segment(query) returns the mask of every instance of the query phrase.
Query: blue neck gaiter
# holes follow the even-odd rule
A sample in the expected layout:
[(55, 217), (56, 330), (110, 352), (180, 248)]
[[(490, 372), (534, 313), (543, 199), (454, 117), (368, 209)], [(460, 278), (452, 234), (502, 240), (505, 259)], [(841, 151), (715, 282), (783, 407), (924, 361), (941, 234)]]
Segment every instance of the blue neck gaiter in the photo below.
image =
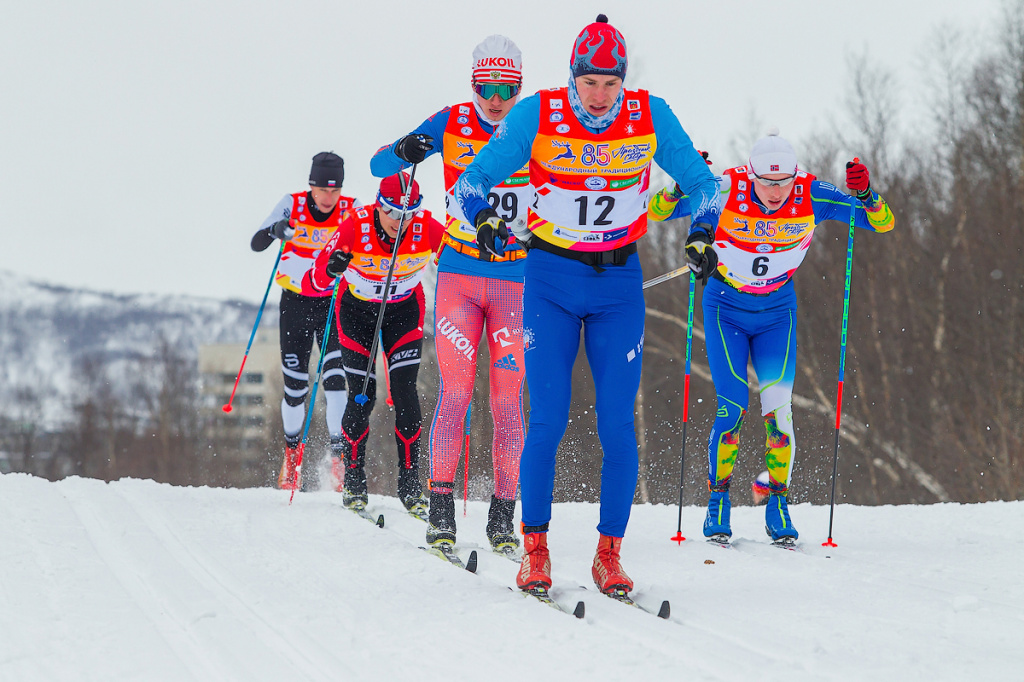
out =
[(576, 87), (575, 80), (570, 74), (568, 86), (568, 96), (571, 109), (581, 123), (599, 133), (612, 124), (619, 114), (624, 97), (624, 87), (607, 113), (601, 116), (596, 116), (587, 111), (583, 105)]

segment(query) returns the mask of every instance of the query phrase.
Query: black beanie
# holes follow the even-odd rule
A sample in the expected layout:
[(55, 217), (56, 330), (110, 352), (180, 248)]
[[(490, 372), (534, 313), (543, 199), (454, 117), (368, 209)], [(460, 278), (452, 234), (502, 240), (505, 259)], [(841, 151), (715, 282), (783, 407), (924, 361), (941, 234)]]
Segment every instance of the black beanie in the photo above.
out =
[(314, 156), (309, 178), (309, 184), (316, 187), (335, 188), (341, 188), (344, 177), (344, 162), (342, 158), (332, 152), (321, 152)]

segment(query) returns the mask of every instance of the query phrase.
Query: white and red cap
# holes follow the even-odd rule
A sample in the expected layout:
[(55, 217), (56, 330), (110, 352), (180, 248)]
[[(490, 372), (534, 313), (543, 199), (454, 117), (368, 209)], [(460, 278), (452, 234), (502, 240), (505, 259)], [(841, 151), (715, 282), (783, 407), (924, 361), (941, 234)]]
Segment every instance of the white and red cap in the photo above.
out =
[(378, 204), (385, 208), (402, 210), (403, 206), (403, 199), (408, 191), (408, 204), (404, 208), (408, 210), (414, 210), (419, 208), (422, 198), (420, 194), (419, 183), (413, 179), (411, 191), (409, 188), (410, 177), (408, 173), (402, 172), (383, 178), (380, 183), (377, 199)]
[(780, 173), (794, 176), (797, 171), (797, 156), (791, 144), (785, 139), (780, 137), (778, 128), (773, 127), (769, 129), (766, 136), (758, 140), (754, 145), (748, 161), (748, 167), (753, 174), (760, 176)]
[(509, 39), (500, 35), (491, 35), (484, 39), (473, 51), (473, 57), (472, 78), (474, 82), (507, 83), (520, 83), (522, 79), (522, 59), (520, 49)]

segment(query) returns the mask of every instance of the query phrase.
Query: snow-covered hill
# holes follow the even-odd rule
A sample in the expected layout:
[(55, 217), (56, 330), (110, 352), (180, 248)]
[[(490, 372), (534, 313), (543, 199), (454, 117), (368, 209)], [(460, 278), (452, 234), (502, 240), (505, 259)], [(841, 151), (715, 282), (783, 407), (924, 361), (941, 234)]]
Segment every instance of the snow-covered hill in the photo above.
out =
[(396, 499), (371, 496), (371, 509), (387, 516), (383, 531), (342, 508), (332, 492), (298, 494), (290, 507), (287, 493), (268, 489), (242, 490), (174, 487), (141, 480), (101, 481), (73, 478), (54, 483), (17, 473), (0, 478), (0, 680), (493, 680), (1020, 680), (1024, 634), (1024, 503), (836, 508), (834, 535), (839, 548), (822, 548), (828, 525), (828, 507), (795, 505), (793, 519), (802, 532), (803, 554), (767, 546), (761, 508), (734, 509), (734, 530), (740, 546), (726, 550), (698, 541), (702, 509), (684, 507), (682, 547), (672, 542), (678, 509), (667, 506), (636, 506), (624, 545), (624, 565), (636, 582), (635, 594), (642, 603), (671, 599), (673, 616), (667, 622), (614, 602), (592, 591), (589, 567), (596, 541), (597, 507), (582, 503), (555, 505), (550, 541), (557, 598), (586, 603), (587, 617), (580, 622), (513, 592), (515, 564), (482, 550), (486, 505), (470, 501), (467, 517), (458, 516), (462, 547), (480, 549), (479, 575), (470, 574), (418, 550), (426, 526), (401, 512)]
[[(93, 357), (114, 377), (129, 370), (131, 361), (154, 353), (163, 338), (178, 351), (194, 361), (198, 345), (210, 343), (246, 342), (254, 321), (258, 305), (249, 302), (216, 300), (182, 296), (120, 295), (54, 286), (25, 280), (8, 272), (0, 272), (0, 404), (16, 402), (15, 392), (25, 389), (40, 399), (40, 412), (46, 422), (58, 422), (66, 417), (76, 381), (76, 369), (83, 358)], [(272, 329), (277, 323), (277, 305), (268, 305), (260, 326)]]

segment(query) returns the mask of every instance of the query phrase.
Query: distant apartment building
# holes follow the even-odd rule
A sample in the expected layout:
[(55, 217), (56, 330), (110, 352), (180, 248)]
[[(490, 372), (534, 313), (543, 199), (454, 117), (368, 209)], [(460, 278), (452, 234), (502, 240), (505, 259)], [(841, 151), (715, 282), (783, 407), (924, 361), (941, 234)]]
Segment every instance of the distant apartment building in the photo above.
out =
[(244, 452), (249, 446), (267, 441), (282, 395), (279, 340), (277, 328), (258, 332), (250, 350), (229, 413), (222, 410), (228, 404), (246, 349), (246, 343), (200, 345), (198, 356), (203, 409), (207, 418), (207, 436), (210, 442), (228, 442)]

